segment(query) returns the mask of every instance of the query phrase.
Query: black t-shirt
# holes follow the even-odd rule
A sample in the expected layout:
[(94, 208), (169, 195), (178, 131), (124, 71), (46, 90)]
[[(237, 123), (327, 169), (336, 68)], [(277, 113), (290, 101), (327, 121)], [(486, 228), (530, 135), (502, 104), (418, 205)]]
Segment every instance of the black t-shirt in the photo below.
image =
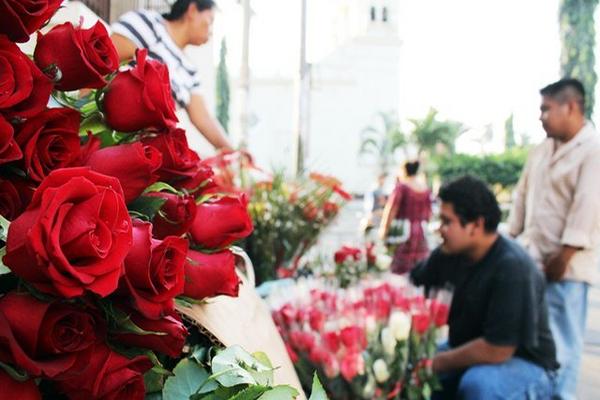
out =
[(545, 299), (545, 280), (527, 253), (519, 245), (500, 235), (484, 258), (475, 264), (471, 263), (464, 257), (445, 255), (439, 248), (433, 251), (429, 259), (417, 266), (411, 273), (411, 279), (416, 284), (431, 287), (453, 287), (454, 292), (449, 317), (449, 346), (456, 347), (480, 337), (494, 345), (516, 347), (515, 356), (528, 360), (550, 370), (558, 368), (555, 346), (548, 324), (547, 306)]

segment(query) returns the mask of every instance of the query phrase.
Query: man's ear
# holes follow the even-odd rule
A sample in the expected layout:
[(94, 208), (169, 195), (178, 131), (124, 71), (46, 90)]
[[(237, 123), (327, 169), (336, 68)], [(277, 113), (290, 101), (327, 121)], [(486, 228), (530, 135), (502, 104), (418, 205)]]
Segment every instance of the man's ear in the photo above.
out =
[(485, 231), (485, 218), (482, 216), (480, 216), (474, 221), (476, 229), (481, 231), (483, 234)]

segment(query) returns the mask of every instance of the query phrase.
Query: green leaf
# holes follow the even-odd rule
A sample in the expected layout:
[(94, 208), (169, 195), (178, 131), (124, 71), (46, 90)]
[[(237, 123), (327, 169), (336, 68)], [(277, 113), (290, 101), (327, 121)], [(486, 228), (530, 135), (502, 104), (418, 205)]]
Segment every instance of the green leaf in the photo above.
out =
[(18, 381), (23, 382), (29, 379), (29, 377), (27, 373), (7, 364), (0, 362), (0, 369), (2, 369), (9, 375), (14, 379)]
[(324, 389), (318, 377), (316, 371), (313, 376), (313, 381), (312, 385), (311, 394), (309, 400), (327, 400), (328, 398)]
[(208, 380), (209, 376), (206, 370), (192, 360), (186, 358), (179, 362), (173, 371), (175, 375), (167, 379), (163, 388), (163, 400), (179, 400), (188, 399), (193, 395), (197, 393), (207, 393), (213, 391), (218, 387), (216, 383)]
[(9, 221), (2, 216), (0, 214), (0, 240), (1, 240), (5, 242), (7, 241), (8, 234), (10, 223), (10, 221)]
[(162, 393), (160, 393), (164, 384), (164, 375), (158, 373), (153, 370), (150, 370), (144, 374), (144, 382), (145, 388), (147, 393), (159, 392), (162, 399)]
[(189, 400), (229, 400), (238, 393), (243, 390), (244, 390), (245, 386), (243, 385), (229, 388), (223, 387), (219, 387), (212, 392), (204, 394), (196, 394), (191, 396)]
[(262, 395), (257, 400), (292, 400), (296, 398), (300, 393), (294, 388), (290, 386), (286, 385), (281, 385), (273, 388)]
[(144, 400), (163, 400), (163, 396), (161, 392), (154, 392), (152, 393), (147, 393), (145, 396)]
[(230, 387), (242, 384), (247, 384), (254, 385), (258, 384), (267, 385), (273, 381), (272, 373), (273, 369), (270, 365), (265, 365), (239, 346), (232, 346), (219, 352), (212, 360), (212, 370), (214, 378), (222, 385), (226, 387)]
[(128, 210), (132, 211), (139, 214), (144, 215), (149, 221), (153, 220), (155, 215), (161, 208), (166, 201), (166, 199), (159, 198), (155, 197), (145, 196), (140, 196), (132, 202), (128, 204)]
[(144, 194), (152, 192), (159, 192), (164, 191), (169, 192), (175, 194), (179, 194), (179, 191), (168, 184), (164, 182), (156, 182), (145, 189), (143, 193)]
[(6, 246), (0, 248), (0, 275), (3, 275), (8, 274), (12, 272), (3, 262), (3, 258), (6, 253)]

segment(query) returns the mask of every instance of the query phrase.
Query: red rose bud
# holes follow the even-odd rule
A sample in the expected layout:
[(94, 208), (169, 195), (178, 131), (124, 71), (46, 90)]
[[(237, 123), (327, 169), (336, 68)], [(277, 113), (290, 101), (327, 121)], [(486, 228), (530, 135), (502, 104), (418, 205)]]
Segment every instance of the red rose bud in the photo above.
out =
[(188, 259), (185, 265), (185, 280), (184, 295), (194, 299), (202, 299), (219, 295), (224, 295), (233, 297), (237, 297), (239, 289), (240, 280), (235, 271), (235, 256), (228, 250), (222, 251), (217, 253), (207, 254), (196, 251), (189, 250), (188, 255)]
[(433, 317), (435, 326), (440, 327), (446, 325), (448, 319), (449, 313), (449, 307), (447, 304), (443, 303), (433, 300), (430, 306), (431, 314)]
[(136, 52), (137, 65), (129, 70), (121, 72), (108, 84), (103, 102), (103, 107), (108, 125), (117, 131), (126, 132), (132, 132), (148, 128), (164, 129), (175, 124), (178, 120), (175, 114), (174, 103), (172, 98), (167, 67), (163, 63), (153, 60), (146, 60), (147, 50), (143, 49)]
[(337, 353), (340, 347), (340, 338), (337, 332), (333, 331), (331, 331), (323, 334), (322, 339), (327, 349), (333, 353)]
[(299, 359), (298, 355), (294, 350), (289, 343), (286, 342), (285, 345), (286, 349), (292, 363), (297, 363)]
[(309, 312), (309, 321), (310, 325), (313, 330), (318, 332), (322, 330), (325, 323), (326, 317), (324, 313), (318, 309), (314, 308), (311, 308)]
[(161, 198), (166, 200), (159, 211), (155, 216), (152, 222), (153, 226), (153, 235), (157, 238), (161, 239), (167, 236), (180, 236), (188, 232), (192, 224), (196, 214), (196, 205), (195, 200), (192, 196), (186, 195), (180, 195), (164, 192), (150, 192), (144, 196)]
[(42, 400), (41, 394), (34, 380), (30, 379), (26, 381), (18, 381), (14, 379), (4, 371), (4, 369), (0, 368), (0, 386), (2, 389), (2, 397), (8, 399), (31, 400)]
[(347, 246), (343, 246), (342, 248), (335, 252), (334, 257), (335, 263), (340, 264), (344, 263), (347, 260), (352, 260), (356, 261), (360, 260), (361, 255), (361, 251), (360, 249)]
[(364, 363), (364, 359), (360, 353), (350, 352), (345, 354), (341, 361), (340, 368), (341, 374), (347, 382), (351, 382), (356, 376), (364, 374), (365, 367)]
[(44, 111), (26, 121), (16, 134), (16, 140), (24, 154), (22, 162), (24, 169), (33, 181), (40, 182), (52, 171), (61, 168), (72, 166), (79, 159), (80, 147), (79, 129), (80, 125), (80, 115), (78, 111), (68, 108), (52, 108)]
[(244, 238), (250, 235), (253, 229), (253, 224), (247, 209), (248, 200), (246, 195), (243, 193), (237, 196), (230, 195), (223, 197), (215, 197), (206, 202), (202, 203), (198, 205), (195, 219), (190, 229), (190, 233), (194, 242), (202, 247), (211, 249), (222, 248), (230, 245), (236, 241)]
[(30, 34), (42, 27), (52, 16), (61, 5), (62, 0), (2, 0), (0, 3), (0, 34), (6, 34), (13, 42), (28, 42)]
[(6, 177), (0, 177), (0, 215), (10, 221), (16, 219), (25, 209), (31, 200), (35, 189), (32, 183), (28, 182), (17, 176), (8, 176)]
[(308, 354), (312, 350), (316, 343), (315, 336), (311, 333), (303, 331), (292, 331), (290, 334), (290, 339), (292, 346), (302, 352), (307, 352)]
[(145, 390), (143, 374), (154, 366), (146, 356), (140, 356), (129, 359), (124, 356), (113, 351), (104, 344), (98, 344), (93, 350), (89, 363), (83, 366), (80, 374), (57, 382), (58, 388), (64, 393), (68, 393), (69, 400), (87, 400), (94, 399), (119, 400), (123, 399), (134, 400), (144, 400)]
[[(185, 132), (183, 129), (172, 127), (159, 135), (149, 136), (142, 138), (142, 143), (155, 147), (162, 155), (163, 162), (161, 167), (158, 172), (161, 181), (167, 182), (172, 184), (183, 183), (187, 182), (196, 176), (200, 165), (200, 159), (196, 152), (190, 149), (187, 140)], [(203, 182), (197, 182), (198, 185)]]
[(168, 314), (173, 310), (173, 298), (183, 292), (184, 284), (184, 265), (188, 248), (187, 240), (171, 236), (161, 241), (152, 239), (152, 224), (138, 220), (133, 220), (133, 244), (125, 260), (124, 267), (125, 272), (120, 283), (121, 291), (127, 293), (132, 302), (132, 306), (147, 318), (156, 319)]
[(162, 156), (154, 147), (144, 145), (138, 141), (130, 144), (125, 144), (107, 147), (99, 150), (91, 154), (85, 164), (93, 170), (102, 174), (115, 177), (119, 180), (124, 193), (125, 202), (128, 203), (139, 197), (146, 188), (158, 180), (158, 176), (155, 172), (160, 168), (162, 161)]
[(83, 168), (67, 168), (53, 171), (40, 185), (26, 211), (10, 224), (6, 254), (3, 261), (14, 273), (42, 292), (72, 298), (89, 291), (104, 297), (116, 290), (123, 267), (123, 262), (131, 247), (132, 241), (131, 221), (123, 198), (123, 194), (118, 180)]
[(345, 347), (349, 349), (354, 350), (361, 351), (367, 347), (367, 341), (364, 328), (356, 326), (349, 326), (344, 328), (340, 332), (340, 338)]
[(8, 123), (0, 113), (0, 164), (2, 164), (20, 159), (22, 157), (22, 153), (20, 148), (16, 142), (14, 138), (14, 130), (11, 124)]
[(144, 316), (135, 312), (130, 315), (131, 321), (140, 328), (148, 332), (157, 332), (162, 334), (149, 334), (139, 335), (131, 333), (116, 335), (116, 342), (129, 346), (150, 349), (167, 355), (171, 357), (176, 358), (180, 356), (184, 345), (187, 334), (187, 330), (183, 324), (177, 312), (174, 311), (156, 320), (145, 318)]
[(34, 54), (34, 60), (39, 67), (56, 82), (54, 87), (59, 90), (68, 91), (84, 88), (100, 88), (106, 85), (104, 76), (117, 70), (119, 66), (119, 60), (117, 52), (103, 24), (99, 20), (93, 27), (86, 29), (75, 27), (69, 22), (53, 27), (45, 36), (38, 32), (38, 38)]
[[(24, 53), (13, 43), (4, 36), (0, 35), (0, 62), (2, 78), (0, 85), (0, 113), (7, 119), (23, 119), (33, 116), (46, 108), (52, 89), (52, 83)], [(5, 17), (11, 18), (1, 9), (6, 6), (6, 0), (2, 0), (0, 4), (0, 27), (6, 27)]]
[(50, 303), (44, 303), (27, 294), (19, 294), (12, 292), (0, 299), (0, 361), (21, 367), (31, 375), (52, 378), (74, 371), (81, 360), (87, 357), (86, 350), (94, 344), (104, 332), (104, 327), (99, 326), (95, 317), (81, 309), (65, 303), (56, 302)]
[(424, 334), (428, 329), (430, 324), (430, 318), (428, 314), (424, 313), (416, 313), (418, 314), (413, 314), (412, 319), (412, 326), (416, 332), (420, 335)]

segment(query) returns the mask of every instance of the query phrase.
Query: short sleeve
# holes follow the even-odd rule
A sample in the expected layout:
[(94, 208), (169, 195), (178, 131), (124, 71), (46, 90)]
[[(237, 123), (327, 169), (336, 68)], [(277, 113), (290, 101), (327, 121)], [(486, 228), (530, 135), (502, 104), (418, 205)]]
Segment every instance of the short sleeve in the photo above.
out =
[(437, 247), (431, 254), (428, 259), (417, 264), (410, 274), (410, 278), (413, 283), (418, 286), (435, 287), (444, 287), (446, 283), (451, 282), (450, 276), (457, 267), (459, 262), (457, 257), (447, 255), (442, 252), (440, 247)]
[(139, 48), (150, 48), (156, 40), (156, 35), (152, 25), (153, 21), (150, 15), (140, 10), (141, 11), (131, 11), (124, 14), (115, 22), (111, 26), (112, 32), (122, 35), (130, 40)]
[(483, 336), (491, 344), (502, 346), (533, 346), (537, 344), (538, 323), (540, 315), (540, 309), (543, 305), (543, 284), (542, 279), (535, 268), (529, 268), (523, 260), (511, 258), (498, 267), (500, 271), (493, 280), (493, 285), (490, 290), (490, 298), (486, 316), (484, 321)]

